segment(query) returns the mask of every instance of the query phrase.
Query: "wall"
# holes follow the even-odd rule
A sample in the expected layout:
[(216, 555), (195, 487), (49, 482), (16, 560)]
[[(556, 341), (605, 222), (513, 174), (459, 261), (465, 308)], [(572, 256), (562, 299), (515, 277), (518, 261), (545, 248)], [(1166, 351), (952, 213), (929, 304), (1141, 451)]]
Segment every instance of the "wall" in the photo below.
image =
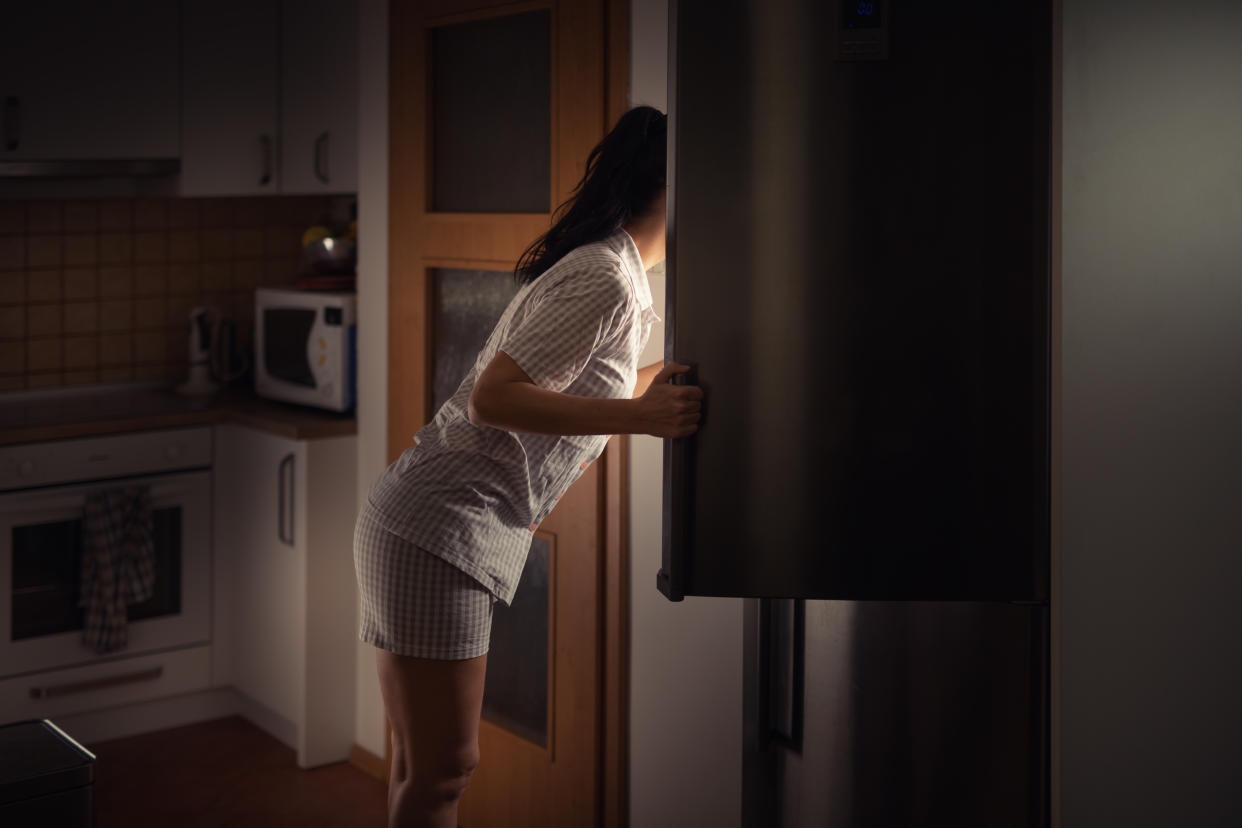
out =
[[(387, 467), (388, 195), (388, 0), (362, 0), (360, 4), (359, 129), (359, 204), (357, 283), (359, 306), (357, 417), (358, 421), (358, 502), (360, 507), (371, 484)], [(377, 677), (373, 646), (357, 642), (355, 723), (357, 744), (382, 758), (385, 754), (387, 725)]]
[(256, 285), (293, 285), (298, 271), (302, 230), (330, 214), (333, 200), (323, 197), (257, 197), (253, 198), (41, 198), (0, 200), (0, 391), (30, 389), (101, 382), (185, 379), (188, 362), (188, 314), (195, 305), (211, 305), (238, 321), (239, 344), (250, 348)]
[[(662, 441), (637, 435), (630, 440), (630, 588), (631, 602), (629, 823), (636, 828), (660, 828), (664, 826), (726, 828), (740, 825), (742, 702), (742, 600), (691, 598), (679, 603), (668, 602), (654, 587), (661, 556), (662, 491)], [(631, 0), (631, 43), (630, 102), (667, 110), (667, 0)], [(663, 325), (656, 325), (640, 365), (663, 360)], [(657, 312), (664, 316), (664, 268), (660, 265), (648, 274)]]
[(1063, 348), (1061, 597), (1063, 826), (1242, 825), (1239, 769), (1242, 765), (1242, 603), (1236, 595), (1242, 575), (1242, 151), (1242, 4), (1227, 0), (1184, 6), (1164, 3), (1088, 0), (1064, 4), (1062, 296)]

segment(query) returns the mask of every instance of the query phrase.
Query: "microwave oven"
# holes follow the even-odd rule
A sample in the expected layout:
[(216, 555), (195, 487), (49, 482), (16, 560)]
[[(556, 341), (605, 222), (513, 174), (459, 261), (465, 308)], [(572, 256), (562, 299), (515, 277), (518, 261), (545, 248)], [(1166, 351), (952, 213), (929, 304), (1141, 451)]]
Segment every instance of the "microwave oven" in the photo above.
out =
[(356, 381), (356, 293), (260, 288), (256, 291), (255, 322), (255, 390), (259, 396), (343, 412), (354, 408)]

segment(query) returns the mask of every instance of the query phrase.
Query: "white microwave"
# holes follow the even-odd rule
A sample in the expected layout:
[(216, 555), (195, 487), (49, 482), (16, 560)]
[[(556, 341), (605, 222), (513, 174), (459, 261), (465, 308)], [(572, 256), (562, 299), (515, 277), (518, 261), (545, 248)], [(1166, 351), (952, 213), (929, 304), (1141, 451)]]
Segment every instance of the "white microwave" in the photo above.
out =
[(356, 383), (356, 293), (259, 288), (256, 292), (255, 321), (255, 390), (259, 396), (340, 411), (354, 408)]

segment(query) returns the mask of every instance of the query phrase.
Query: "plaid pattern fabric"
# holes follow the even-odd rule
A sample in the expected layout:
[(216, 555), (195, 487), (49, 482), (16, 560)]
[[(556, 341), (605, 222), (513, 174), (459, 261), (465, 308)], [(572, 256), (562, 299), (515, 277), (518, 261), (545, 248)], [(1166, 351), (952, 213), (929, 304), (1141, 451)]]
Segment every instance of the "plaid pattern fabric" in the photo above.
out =
[(387, 531), (376, 522), (372, 510), (365, 506), (358, 516), (354, 537), (354, 561), (359, 590), (359, 640), (402, 655), (449, 660), (473, 658), (488, 651), (495, 597), (480, 584), (457, 568)]
[(499, 350), (504, 350), (539, 386), (578, 396), (620, 398), (631, 396), (636, 380), (636, 363), (656, 318), (641, 257), (628, 233), (621, 229), (604, 240), (576, 248), (531, 284), (523, 286), (509, 304), (456, 392), (414, 437), (414, 443), (375, 481), (367, 497), (383, 527), (465, 571), (508, 605), (513, 599), (533, 534), (560, 497), (604, 449), (607, 435), (563, 436), (516, 433), (471, 424), (467, 416), (467, 403), (476, 379)]
[(123, 649), (127, 643), (127, 606), (147, 600), (152, 596), (155, 580), (155, 554), (149, 489), (145, 487), (125, 487), (94, 491), (87, 495), (83, 525), (83, 557), (80, 572), (80, 595), (78, 606), (85, 608), (83, 643), (100, 654)]

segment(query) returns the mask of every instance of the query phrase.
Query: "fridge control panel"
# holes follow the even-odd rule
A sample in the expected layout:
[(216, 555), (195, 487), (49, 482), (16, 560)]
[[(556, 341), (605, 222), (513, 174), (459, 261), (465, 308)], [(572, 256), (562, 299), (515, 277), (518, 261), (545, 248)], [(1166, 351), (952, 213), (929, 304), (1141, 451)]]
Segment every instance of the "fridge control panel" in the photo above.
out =
[(888, 59), (888, 24), (889, 0), (840, 0), (840, 24), (837, 28), (836, 57), (837, 61), (871, 61)]

